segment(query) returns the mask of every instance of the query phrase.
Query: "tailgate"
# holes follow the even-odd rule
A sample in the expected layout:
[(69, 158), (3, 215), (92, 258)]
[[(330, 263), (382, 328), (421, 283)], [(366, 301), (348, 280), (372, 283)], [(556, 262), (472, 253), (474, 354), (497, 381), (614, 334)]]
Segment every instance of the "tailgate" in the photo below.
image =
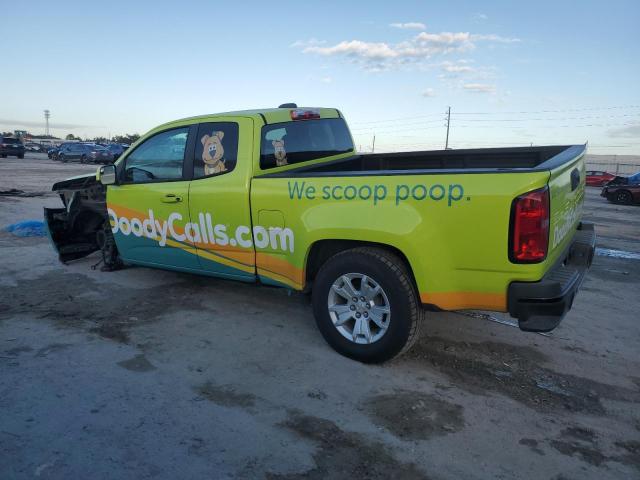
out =
[(550, 224), (549, 249), (547, 259), (553, 264), (569, 245), (582, 216), (582, 210), (585, 192), (585, 172), (584, 155), (587, 147), (583, 145), (568, 148), (548, 161), (550, 170), (549, 188), (550, 194)]

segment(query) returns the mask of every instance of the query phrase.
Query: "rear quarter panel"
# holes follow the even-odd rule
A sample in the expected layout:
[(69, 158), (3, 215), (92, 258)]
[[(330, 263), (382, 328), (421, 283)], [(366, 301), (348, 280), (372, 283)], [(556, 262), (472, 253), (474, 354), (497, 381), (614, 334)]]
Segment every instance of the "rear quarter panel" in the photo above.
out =
[(291, 229), (294, 235), (294, 251), (285, 253), (258, 252), (258, 268), (261, 257), (269, 263), (269, 272), (279, 276), (281, 282), (295, 288), (303, 288), (305, 283), (305, 266), (310, 249), (315, 242), (332, 239), (365, 241), (391, 246), (401, 251), (410, 263), (422, 301), (446, 309), (479, 308), (506, 311), (506, 289), (511, 280), (532, 281), (542, 278), (546, 264), (528, 265), (513, 265), (508, 258), (509, 219), (512, 200), (518, 195), (545, 186), (549, 178), (549, 171), (521, 173), (487, 173), (330, 177), (254, 178), (252, 182), (252, 215), (254, 220), (267, 212), (281, 212), (285, 228)]

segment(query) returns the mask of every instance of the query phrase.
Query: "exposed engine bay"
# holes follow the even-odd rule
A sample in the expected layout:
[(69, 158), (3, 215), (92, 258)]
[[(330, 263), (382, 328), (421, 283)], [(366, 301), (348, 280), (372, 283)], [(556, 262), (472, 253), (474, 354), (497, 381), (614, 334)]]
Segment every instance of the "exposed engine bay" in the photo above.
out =
[(60, 195), (64, 208), (44, 208), (45, 221), (48, 227), (51, 239), (57, 250), (60, 261), (65, 262), (84, 257), (96, 251), (101, 250), (104, 263), (103, 270), (113, 270), (122, 267), (108, 219), (106, 201), (106, 187), (96, 180), (95, 174), (60, 181), (51, 188)]

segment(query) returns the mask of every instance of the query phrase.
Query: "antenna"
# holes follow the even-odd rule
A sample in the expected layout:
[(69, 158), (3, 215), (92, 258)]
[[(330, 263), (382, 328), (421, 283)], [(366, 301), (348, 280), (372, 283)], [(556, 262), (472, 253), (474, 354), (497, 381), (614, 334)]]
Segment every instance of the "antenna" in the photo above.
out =
[(50, 110), (46, 109), (44, 110), (45, 124), (45, 134), (46, 136), (50, 136), (49, 126)]

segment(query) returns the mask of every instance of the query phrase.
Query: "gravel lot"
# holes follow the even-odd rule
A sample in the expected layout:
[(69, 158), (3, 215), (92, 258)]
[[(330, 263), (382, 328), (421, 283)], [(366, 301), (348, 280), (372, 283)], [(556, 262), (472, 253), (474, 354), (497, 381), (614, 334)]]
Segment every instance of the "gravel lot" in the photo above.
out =
[[(430, 312), (423, 336), (409, 355), (380, 366), (366, 366), (339, 356), (326, 345), (316, 329), (307, 297), (286, 291), (145, 268), (129, 268), (108, 274), (92, 269), (98, 255), (61, 266), (45, 238), (18, 238), (4, 231), (6, 224), (42, 217), (42, 206), (59, 206), (59, 199), (49, 192), (52, 182), (96, 169), (92, 166), (57, 163), (32, 153), (25, 159), (0, 159), (0, 190), (18, 188), (37, 196), (0, 196), (0, 426), (0, 479), (45, 478), (218, 478), (366, 478), (467, 479), (486, 478), (577, 479), (640, 478), (640, 260), (598, 256), (571, 312), (552, 335), (527, 334), (481, 315)], [(599, 189), (589, 189), (584, 218), (596, 222), (599, 247), (640, 253), (640, 207), (611, 205), (599, 196)]]

